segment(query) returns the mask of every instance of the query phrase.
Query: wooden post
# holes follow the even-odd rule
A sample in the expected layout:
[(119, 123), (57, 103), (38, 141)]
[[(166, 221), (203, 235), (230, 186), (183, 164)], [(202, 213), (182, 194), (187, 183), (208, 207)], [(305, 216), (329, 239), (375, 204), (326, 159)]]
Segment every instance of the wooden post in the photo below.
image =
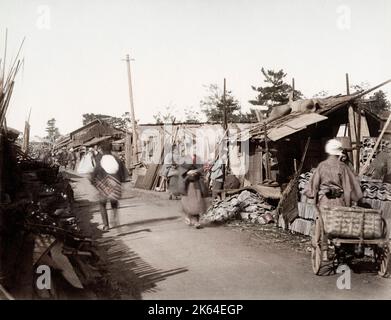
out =
[(359, 174), (360, 168), (360, 153), (361, 135), (361, 109), (359, 105), (356, 106), (357, 122), (357, 128), (356, 147), (356, 173)]
[[(353, 164), (356, 172), (358, 173), (360, 164), (359, 163), (359, 156), (357, 147), (360, 142), (360, 138), (357, 125), (358, 121), (357, 113), (354, 109), (352, 105), (351, 104), (348, 110), (349, 128), (349, 136), (353, 147), (353, 151), (350, 153), (349, 151), (349, 158), (352, 159)], [(347, 95), (350, 95), (350, 93), (349, 74), (347, 73), (345, 74), (346, 84), (346, 91)]]
[(226, 80), (224, 77), (223, 94), (223, 127), (225, 132), (224, 135), (224, 139), (226, 139), (225, 146), (227, 149), (227, 157), (225, 166), (223, 163), (223, 173), (224, 181), (225, 183), (225, 178), (229, 172), (229, 165), (230, 167), (229, 160), (229, 139), (228, 120), (228, 116), (226, 100)]
[(125, 138), (125, 162), (126, 168), (130, 168), (132, 165), (132, 137), (130, 132), (126, 131)]
[(27, 155), (29, 148), (30, 129), (30, 123), (31, 111), (31, 107), (30, 110), (26, 123), (25, 121), (25, 127), (24, 131), (23, 140), (22, 151)]
[(266, 173), (266, 179), (271, 179), (271, 174), (270, 161), (270, 157), (268, 143), (267, 130), (267, 126), (265, 122), (264, 124), (264, 139), (265, 143), (266, 161), (266, 167), (265, 165)]
[(263, 152), (261, 148), (260, 155), (261, 160), (260, 165), (260, 182), (262, 183), (264, 182), (263, 167)]
[(224, 77), (223, 94), (223, 127), (226, 132), (228, 125), (227, 114), (226, 97), (226, 80)]
[(294, 100), (295, 96), (295, 80), (296, 79), (292, 78), (292, 102)]
[(133, 163), (137, 163), (138, 161), (138, 138), (137, 136), (136, 125), (134, 107), (133, 94), (131, 77), (130, 58), (129, 54), (127, 54), (125, 60), (127, 64), (128, 83), (129, 87), (129, 96), (131, 112), (132, 130), (132, 159)]
[(346, 82), (346, 89), (347, 95), (350, 95), (350, 89), (349, 78), (349, 74), (347, 73), (345, 74)]

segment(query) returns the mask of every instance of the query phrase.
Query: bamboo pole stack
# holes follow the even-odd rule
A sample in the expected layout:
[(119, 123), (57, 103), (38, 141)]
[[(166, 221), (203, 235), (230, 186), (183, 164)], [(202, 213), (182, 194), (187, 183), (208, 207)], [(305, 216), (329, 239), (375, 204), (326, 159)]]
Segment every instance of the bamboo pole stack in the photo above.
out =
[(3, 57), (0, 57), (0, 126), (2, 130), (4, 128), (6, 112), (7, 112), (14, 87), (15, 81), (16, 76), (22, 64), (21, 60), (19, 58), (22, 47), (23, 48), (24, 38), (20, 45), (17, 54), (8, 66), (7, 63), (7, 41), (8, 35), (6, 30), (5, 36), (5, 40), (4, 53)]

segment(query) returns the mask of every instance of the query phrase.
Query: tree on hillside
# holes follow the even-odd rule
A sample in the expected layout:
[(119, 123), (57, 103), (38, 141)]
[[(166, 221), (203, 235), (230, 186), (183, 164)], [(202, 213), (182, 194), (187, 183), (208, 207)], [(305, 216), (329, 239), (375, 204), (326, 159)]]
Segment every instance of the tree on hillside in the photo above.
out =
[[(263, 81), (268, 85), (264, 86), (255, 87), (257, 86), (251, 86), (252, 88), (257, 94), (254, 100), (248, 101), (253, 105), (259, 105), (272, 107), (273, 106), (280, 105), (288, 103), (290, 95), (292, 91), (292, 86), (285, 81), (286, 73), (282, 69), (278, 71), (266, 70), (262, 66), (261, 71), (264, 78)], [(296, 90), (294, 92), (294, 100), (302, 99), (303, 95), (300, 91)]]
[(53, 119), (48, 120), (46, 130), (47, 134), (46, 138), (51, 142), (53, 143), (60, 137), (60, 133), (58, 128), (56, 126), (56, 122), (55, 118), (51, 118)]
[[(222, 91), (216, 84), (212, 84), (206, 87), (208, 92), (207, 96), (200, 102), (202, 111), (205, 115), (208, 121), (222, 122), (224, 117), (224, 99)], [(227, 109), (227, 122), (239, 122), (249, 115), (241, 113), (241, 107), (238, 100), (233, 96), (231, 91), (227, 91), (225, 99), (225, 105)]]

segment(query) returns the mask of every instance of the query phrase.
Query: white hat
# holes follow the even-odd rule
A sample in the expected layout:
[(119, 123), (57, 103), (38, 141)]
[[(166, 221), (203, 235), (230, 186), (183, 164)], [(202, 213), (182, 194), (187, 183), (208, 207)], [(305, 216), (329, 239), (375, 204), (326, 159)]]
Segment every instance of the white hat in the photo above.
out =
[(342, 144), (339, 140), (335, 139), (331, 139), (326, 143), (325, 150), (329, 155), (337, 155), (339, 156), (343, 154), (343, 148)]
[(102, 168), (109, 174), (115, 174), (117, 173), (119, 169), (119, 165), (115, 158), (111, 155), (104, 155), (103, 157), (102, 155), (101, 161), (100, 163)]

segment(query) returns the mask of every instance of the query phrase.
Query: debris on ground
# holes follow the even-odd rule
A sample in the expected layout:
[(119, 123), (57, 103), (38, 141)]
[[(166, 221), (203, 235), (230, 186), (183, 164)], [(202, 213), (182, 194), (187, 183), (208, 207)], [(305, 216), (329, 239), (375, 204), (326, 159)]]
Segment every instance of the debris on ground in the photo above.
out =
[(265, 244), (279, 247), (284, 248), (288, 247), (298, 252), (311, 253), (311, 238), (307, 236), (292, 233), (291, 231), (278, 228), (273, 224), (263, 225), (256, 225), (249, 223), (245, 221), (236, 220), (228, 222), (226, 226), (240, 232), (248, 232), (255, 243), (258, 241), (265, 245)]
[(232, 220), (239, 219), (258, 224), (267, 224), (274, 221), (274, 211), (275, 207), (270, 204), (262, 197), (256, 193), (246, 190), (233, 195), (223, 200), (214, 201), (205, 214), (201, 218), (201, 223), (208, 223), (217, 222), (221, 223)]

